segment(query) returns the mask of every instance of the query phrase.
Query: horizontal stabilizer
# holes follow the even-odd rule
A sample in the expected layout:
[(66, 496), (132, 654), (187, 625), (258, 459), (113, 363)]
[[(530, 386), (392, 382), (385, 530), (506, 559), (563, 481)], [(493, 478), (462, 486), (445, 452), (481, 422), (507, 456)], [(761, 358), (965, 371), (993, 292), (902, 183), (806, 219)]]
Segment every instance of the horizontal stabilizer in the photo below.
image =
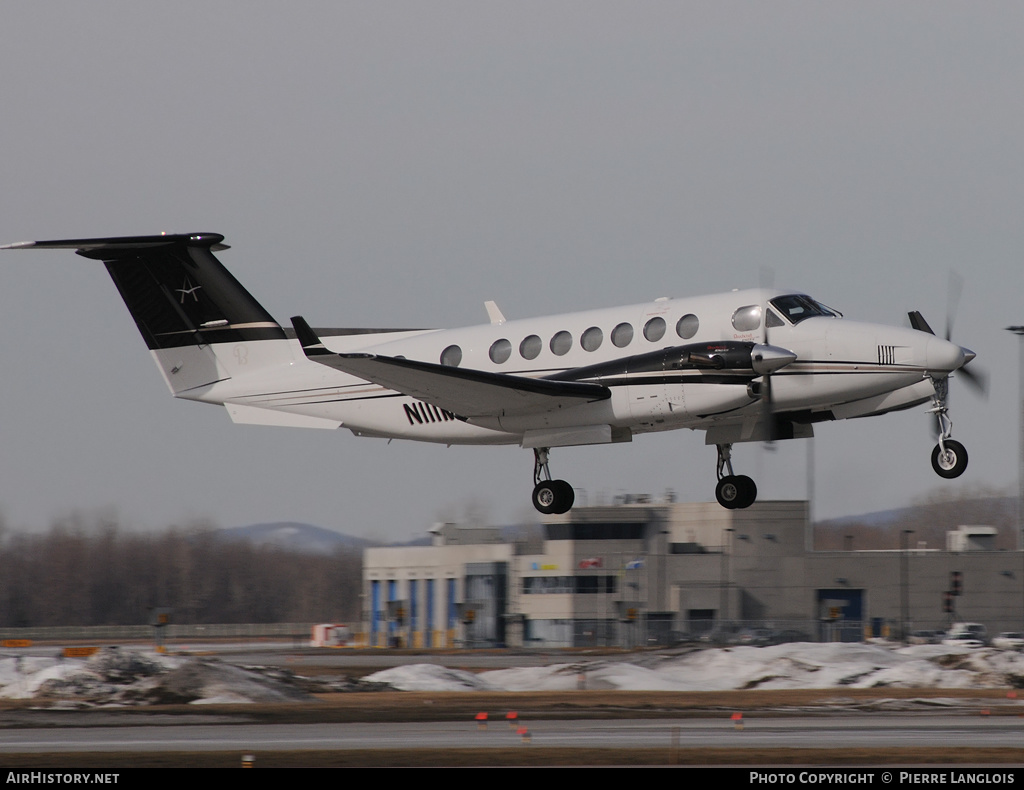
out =
[(611, 391), (602, 385), (576, 382), (560, 382), (501, 374), (370, 354), (337, 354), (327, 349), (302, 317), (293, 317), (292, 322), (306, 356), (313, 361), (453, 412), (462, 417), (497, 417), (543, 413), (610, 398)]
[(103, 255), (87, 255), (88, 252), (102, 251), (113, 252), (135, 251), (179, 244), (204, 247), (217, 251), (229, 249), (228, 245), (222, 243), (224, 238), (221, 234), (207, 233), (194, 233), (192, 234), (168, 234), (122, 237), (108, 237), (20, 242), (3, 246), (0, 249), (24, 249), (28, 248), (57, 249), (75, 249), (81, 251), (84, 256), (103, 259)]

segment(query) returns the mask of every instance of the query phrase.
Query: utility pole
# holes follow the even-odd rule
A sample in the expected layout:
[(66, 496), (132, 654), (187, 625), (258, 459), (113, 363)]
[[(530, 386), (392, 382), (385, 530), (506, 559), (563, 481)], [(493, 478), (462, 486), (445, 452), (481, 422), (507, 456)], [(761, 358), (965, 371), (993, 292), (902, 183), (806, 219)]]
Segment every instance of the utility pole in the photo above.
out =
[(901, 570), (900, 574), (901, 592), (901, 638), (904, 644), (909, 644), (909, 571), (908, 538), (915, 530), (903, 529), (901, 533)]
[(731, 551), (731, 539), (735, 528), (725, 528), (723, 531), (723, 544), (721, 548), (722, 554), (720, 594), (721, 596), (720, 604), (723, 632), (729, 620), (729, 554)]
[[(1011, 332), (1018, 336), (1019, 356), (1018, 366), (1019, 370), (1018, 407), (1019, 437), (1018, 478), (1017, 517), (1017, 529), (1018, 549), (1021, 553), (1022, 563), (1024, 563), (1024, 326), (1006, 326), (1006, 330)], [(1022, 567), (1022, 596), (1024, 596), (1024, 567)], [(1022, 622), (1024, 622), (1024, 597), (1022, 597)]]

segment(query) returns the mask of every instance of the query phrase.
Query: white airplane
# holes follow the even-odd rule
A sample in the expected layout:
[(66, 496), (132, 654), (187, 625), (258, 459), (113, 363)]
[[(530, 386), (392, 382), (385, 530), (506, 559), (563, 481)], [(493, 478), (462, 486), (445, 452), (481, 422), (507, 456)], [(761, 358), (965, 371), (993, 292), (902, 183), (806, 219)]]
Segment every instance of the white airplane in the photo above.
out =
[(911, 329), (855, 323), (807, 295), (769, 289), (748, 290), (520, 320), (507, 320), (493, 302), (486, 302), (489, 324), (458, 329), (313, 329), (300, 317), (292, 318), (293, 332), (281, 327), (212, 254), (228, 248), (220, 234), (196, 234), (22, 242), (2, 249), (65, 248), (104, 262), (174, 396), (224, 406), (235, 423), (351, 430), (355, 435), (454, 444), (513, 444), (534, 450), (533, 504), (541, 513), (564, 513), (574, 504), (573, 486), (550, 475), (549, 452), (552, 447), (629, 442), (635, 434), (686, 428), (706, 431), (706, 443), (718, 447), (716, 499), (726, 508), (746, 508), (756, 500), (756, 484), (747, 476), (734, 474), (730, 454), (733, 443), (811, 437), (814, 422), (878, 415), (930, 402), (938, 424), (938, 443), (932, 453), (932, 467), (942, 478), (958, 477), (968, 465), (965, 447), (951, 438), (952, 423), (947, 414), (948, 378), (973, 360), (976, 354), (934, 334), (919, 312), (910, 313)]

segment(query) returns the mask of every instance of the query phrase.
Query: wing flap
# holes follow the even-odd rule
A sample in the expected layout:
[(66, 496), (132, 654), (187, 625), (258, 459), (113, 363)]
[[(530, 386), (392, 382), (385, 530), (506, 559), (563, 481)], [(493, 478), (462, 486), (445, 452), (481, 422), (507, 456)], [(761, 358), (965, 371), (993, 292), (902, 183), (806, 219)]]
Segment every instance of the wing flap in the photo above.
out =
[(311, 360), (450, 411), (464, 418), (513, 416), (543, 413), (610, 398), (611, 391), (602, 385), (528, 378), (369, 354), (338, 354), (325, 347), (302, 317), (293, 317), (292, 322), (305, 354)]

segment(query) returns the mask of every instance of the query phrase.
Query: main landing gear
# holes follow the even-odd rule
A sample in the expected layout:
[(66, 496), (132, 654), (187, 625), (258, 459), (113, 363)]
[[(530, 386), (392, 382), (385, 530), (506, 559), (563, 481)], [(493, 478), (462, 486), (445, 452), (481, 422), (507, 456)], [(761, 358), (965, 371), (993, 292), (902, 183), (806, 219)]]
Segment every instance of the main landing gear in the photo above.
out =
[[(741, 509), (746, 508), (753, 504), (756, 499), (757, 491), (756, 485), (750, 477), (743, 475), (734, 475), (731, 460), (731, 444), (720, 444), (716, 446), (718, 451), (717, 474), (719, 479), (716, 488), (716, 498), (723, 507), (730, 509)], [(729, 474), (722, 474), (727, 470)]]
[(951, 439), (952, 421), (948, 415), (947, 399), (948, 395), (948, 378), (933, 379), (933, 384), (935, 388), (934, 405), (928, 412), (936, 415), (939, 434), (938, 443), (933, 449), (931, 456), (932, 467), (939, 476), (949, 479), (959, 477), (967, 469), (968, 457), (966, 449), (961, 443)]
[(532, 497), (534, 506), (541, 514), (562, 514), (571, 509), (575, 498), (573, 487), (567, 482), (563, 480), (552, 480), (548, 465), (549, 448), (535, 448), (534, 480), (535, 484)]

